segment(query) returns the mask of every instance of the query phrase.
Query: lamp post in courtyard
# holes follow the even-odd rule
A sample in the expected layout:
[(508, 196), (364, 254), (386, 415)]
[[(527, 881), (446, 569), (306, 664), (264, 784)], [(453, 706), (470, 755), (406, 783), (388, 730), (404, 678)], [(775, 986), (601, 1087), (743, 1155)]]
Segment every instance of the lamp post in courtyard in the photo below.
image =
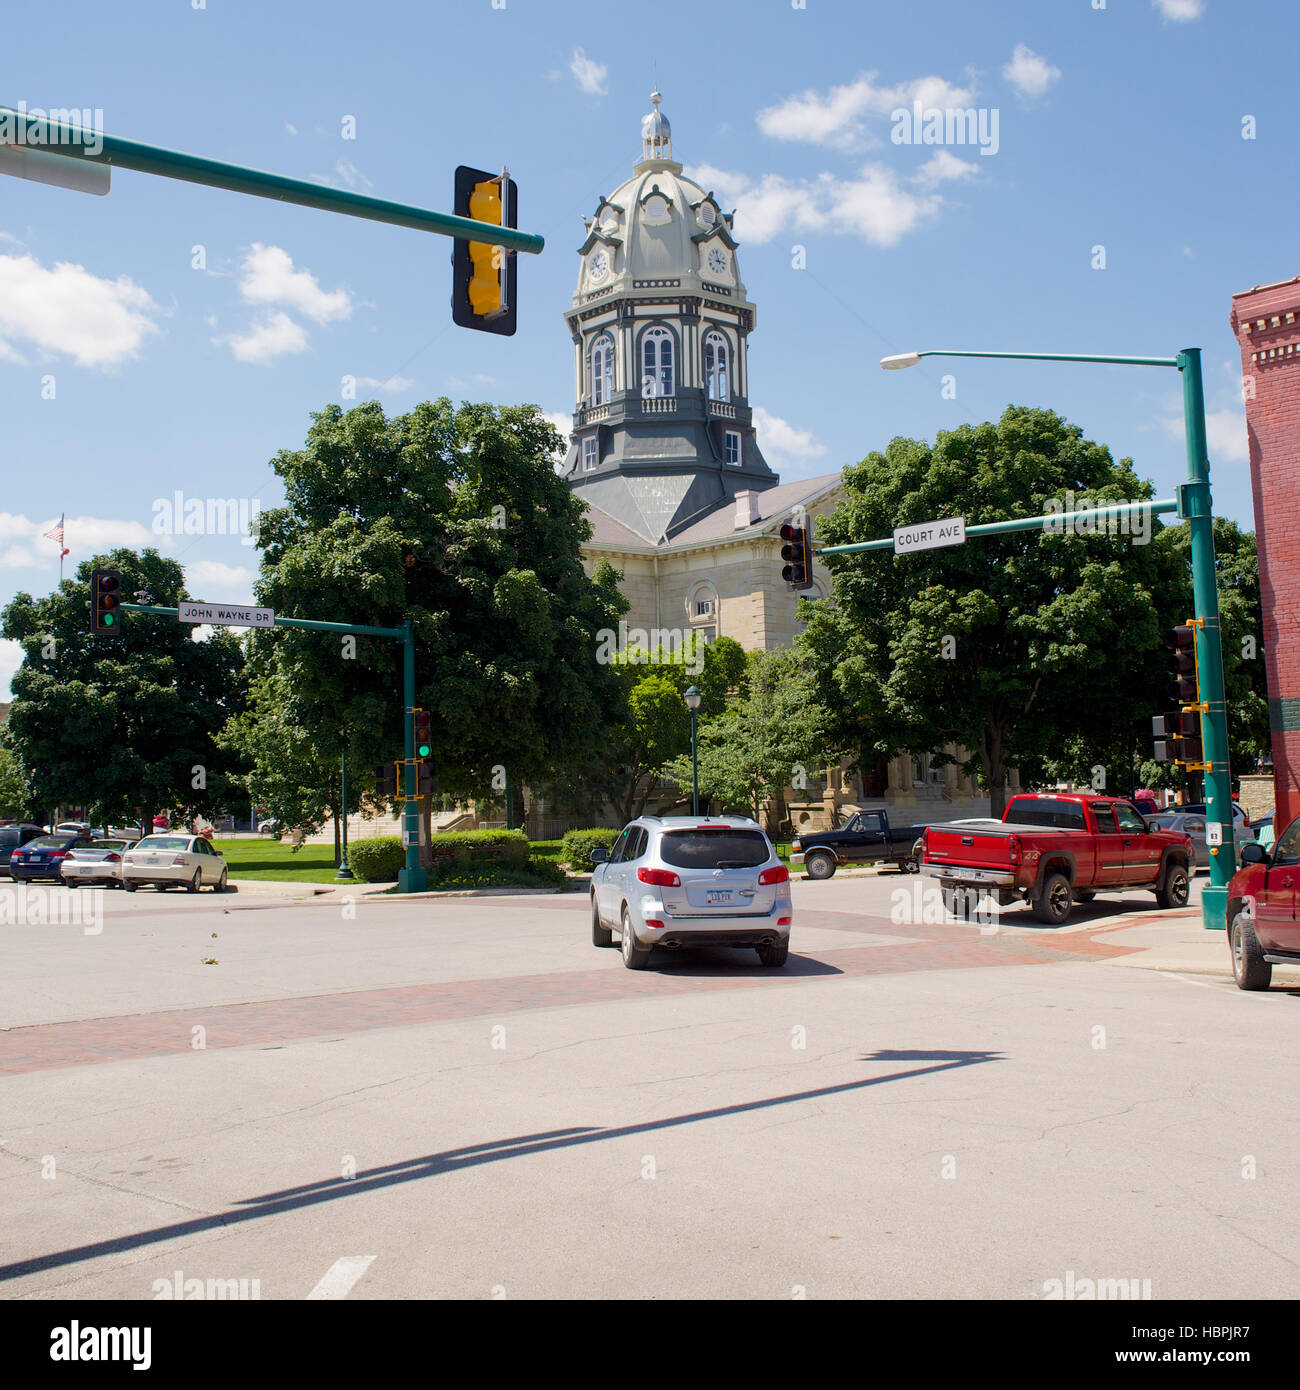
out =
[(697, 713), (702, 701), (702, 692), (693, 684), (684, 694), (685, 702), (690, 712), (692, 765), (692, 815), (698, 817), (699, 813), (697, 738)]

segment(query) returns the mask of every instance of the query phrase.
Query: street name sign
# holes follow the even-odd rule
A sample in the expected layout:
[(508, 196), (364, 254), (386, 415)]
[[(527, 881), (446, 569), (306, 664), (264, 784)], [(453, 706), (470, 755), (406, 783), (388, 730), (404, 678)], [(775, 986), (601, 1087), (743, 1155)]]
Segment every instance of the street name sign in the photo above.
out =
[(0, 174), (100, 196), (110, 192), (111, 166), (96, 164), (9, 143), (0, 143)]
[(893, 547), (895, 555), (962, 544), (966, 541), (965, 518), (956, 517), (931, 521), (898, 528), (893, 530)]
[(274, 627), (274, 611), (266, 608), (199, 602), (181, 601), (178, 606), (178, 622), (185, 623), (268, 628)]

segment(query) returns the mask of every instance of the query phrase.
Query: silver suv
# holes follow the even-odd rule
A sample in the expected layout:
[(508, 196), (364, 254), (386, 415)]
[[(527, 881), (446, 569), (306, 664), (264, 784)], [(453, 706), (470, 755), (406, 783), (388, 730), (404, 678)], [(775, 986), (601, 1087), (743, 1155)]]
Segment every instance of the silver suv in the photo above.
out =
[(764, 966), (778, 967), (786, 965), (793, 914), (789, 875), (761, 827), (751, 819), (727, 816), (713, 818), (644, 816), (627, 825), (610, 851), (598, 847), (590, 856), (595, 867), (591, 889), (593, 945), (610, 947), (614, 931), (619, 932), (623, 961), (628, 969), (646, 969), (654, 946), (670, 949), (694, 946), (754, 947)]

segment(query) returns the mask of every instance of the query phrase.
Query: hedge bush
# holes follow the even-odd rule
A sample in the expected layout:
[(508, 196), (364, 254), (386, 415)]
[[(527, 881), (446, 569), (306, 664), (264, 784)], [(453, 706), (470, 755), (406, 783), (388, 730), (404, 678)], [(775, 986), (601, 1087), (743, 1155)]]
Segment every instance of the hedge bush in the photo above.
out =
[(593, 867), (588, 856), (591, 849), (598, 847), (611, 848), (621, 832), (618, 828), (597, 828), (568, 830), (563, 837), (559, 859), (577, 873), (589, 872)]
[(348, 863), (354, 874), (363, 882), (377, 882), (396, 881), (400, 870), (404, 865), (404, 850), (400, 839), (396, 837), (378, 837), (350, 842), (348, 848)]
[(518, 830), (479, 830), (462, 832), (452, 831), (434, 835), (430, 843), (431, 867), (436, 870), (452, 863), (466, 869), (472, 866), (496, 865), (514, 869), (522, 869), (527, 866), (531, 847), (524, 833)]

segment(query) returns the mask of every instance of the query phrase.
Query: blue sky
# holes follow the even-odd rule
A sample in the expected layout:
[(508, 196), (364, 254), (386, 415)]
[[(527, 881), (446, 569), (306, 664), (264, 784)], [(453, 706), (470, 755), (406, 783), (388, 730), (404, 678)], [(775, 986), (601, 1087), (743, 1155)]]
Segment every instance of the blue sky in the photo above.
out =
[[(824, 0), (613, 6), (577, 0), (311, 0), (136, 0), (128, 7), (68, 1), (10, 9), (0, 64), (0, 105), (97, 109), (106, 132), (435, 208), (449, 208), (454, 166), (510, 167), (520, 189), (520, 225), (548, 238), (541, 257), (521, 257), (519, 334), (508, 339), (456, 329), (448, 316), (450, 242), (438, 237), (121, 171), (104, 199), (0, 176), (0, 602), (19, 590), (47, 592), (58, 578), (58, 548), (40, 535), (65, 511), (70, 565), (111, 544), (156, 544), (188, 565), (191, 591), (210, 599), (247, 599), (256, 553), (234, 536), (154, 536), (158, 502), (175, 496), (281, 500), (268, 459), (302, 443), (310, 411), (341, 397), (345, 375), (395, 412), (432, 397), (535, 402), (558, 417), (572, 410), (572, 347), (562, 318), (575, 285), (583, 216), (632, 171), (651, 87), (661, 87), (678, 159), (735, 213), (742, 276), (759, 312), (750, 352), (751, 393), (767, 458), (786, 480), (835, 471), (899, 434), (918, 436), (998, 414), (1010, 402), (1055, 408), (1169, 494), (1185, 471), (1177, 374), (1151, 369), (928, 361), (905, 373), (881, 373), (880, 355), (929, 346), (1172, 354), (1184, 346), (1204, 348), (1216, 511), (1253, 527), (1236, 345), (1227, 326), (1232, 292), (1300, 273), (1293, 157), (1300, 8), (1255, 0), (938, 0), (906, 7)], [(997, 148), (897, 144), (891, 112), (913, 102), (997, 111)], [(17, 663), (14, 644), (2, 644), (0, 691)]]

